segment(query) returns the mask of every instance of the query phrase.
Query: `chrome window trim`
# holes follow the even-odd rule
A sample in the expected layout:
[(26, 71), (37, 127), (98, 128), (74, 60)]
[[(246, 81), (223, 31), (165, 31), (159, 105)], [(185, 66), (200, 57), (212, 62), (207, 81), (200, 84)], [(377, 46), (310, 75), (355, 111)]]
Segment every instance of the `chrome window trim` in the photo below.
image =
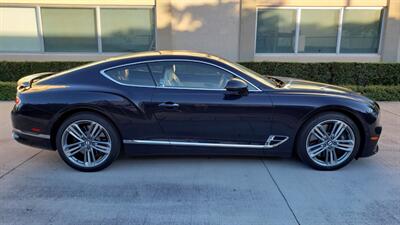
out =
[(13, 129), (13, 134), (18, 134), (16, 135), (20, 134), (34, 137), (39, 138), (46, 139), (50, 139), (50, 135), (43, 134), (39, 134), (35, 133), (22, 131), (17, 129)]
[[(268, 138), (267, 142), (263, 145), (240, 144), (222, 143), (211, 143), (197, 142), (175, 141), (143, 140), (132, 140), (124, 139), (123, 142), (125, 144), (141, 144), (158, 145), (162, 145), (183, 146), (188, 146), (209, 147), (222, 147), (239, 148), (243, 148), (264, 149), (270, 149), (278, 146), (285, 142), (290, 138), (286, 136), (281, 136), (286, 138), (279, 143), (272, 145), (269, 144), (270, 139), (272, 140), (273, 138)], [(270, 137), (274, 137), (272, 134)]]
[(118, 84), (125, 86), (139, 87), (154, 88), (173, 89), (194, 90), (202, 90), (221, 91), (225, 91), (225, 89), (214, 89), (200, 88), (178, 87), (165, 87), (154, 85), (156, 86), (142, 85), (126, 84), (118, 81), (112, 78), (108, 75), (107, 75), (106, 71), (117, 68), (127, 66), (139, 64), (157, 62), (182, 61), (180, 62), (193, 62), (205, 64), (213, 66), (223, 70), (243, 80), (256, 89), (257, 90), (249, 90), (249, 92), (261, 92), (262, 90), (252, 83), (242, 77), (231, 71), (227, 69), (212, 63), (199, 60), (185, 59), (180, 59), (176, 58), (178, 59), (163, 59), (147, 60), (138, 62), (128, 63), (120, 65), (107, 68), (100, 71), (101, 74), (108, 79)]

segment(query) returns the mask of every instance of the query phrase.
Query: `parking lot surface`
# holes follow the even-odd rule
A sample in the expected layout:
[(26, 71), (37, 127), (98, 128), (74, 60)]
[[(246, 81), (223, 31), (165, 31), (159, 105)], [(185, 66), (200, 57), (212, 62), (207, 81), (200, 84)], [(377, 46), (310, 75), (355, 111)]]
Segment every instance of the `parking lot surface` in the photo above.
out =
[(92, 173), (84, 173), (73, 170), (61, 161), (56, 152), (31, 148), (17, 143), (11, 137), (11, 124), (9, 115), (13, 102), (0, 102), (0, 224), (134, 224), (231, 225), (259, 225), (270, 224), (274, 225), (309, 224), (313, 225), (336, 224), (400, 224), (400, 102), (381, 102), (383, 131), (380, 143), (380, 152), (375, 156), (354, 161), (341, 170), (329, 172), (316, 171), (304, 165), (297, 159), (262, 158), (246, 157), (146, 157), (121, 157), (108, 168), (100, 172)]

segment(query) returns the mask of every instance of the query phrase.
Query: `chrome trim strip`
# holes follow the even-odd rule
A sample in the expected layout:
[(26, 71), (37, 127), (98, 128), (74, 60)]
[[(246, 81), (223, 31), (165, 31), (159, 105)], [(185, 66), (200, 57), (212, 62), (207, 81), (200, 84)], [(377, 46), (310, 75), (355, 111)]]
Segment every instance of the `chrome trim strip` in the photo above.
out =
[(143, 140), (125, 140), (127, 139), (123, 140), (123, 143), (126, 144), (147, 144), (164, 145), (168, 145), (171, 143), (168, 141), (159, 141)]
[(222, 147), (241, 148), (252, 148), (261, 149), (265, 148), (265, 145), (257, 145), (239, 144), (232, 144), (214, 143), (197, 143), (185, 142), (171, 141), (170, 143), (171, 145), (184, 146), (194, 146), (213, 147)]
[(100, 72), (103, 76), (112, 81), (118, 84), (125, 86), (141, 87), (154, 88), (174, 89), (195, 90), (202, 90), (221, 91), (225, 91), (225, 89), (216, 89), (196, 88), (174, 87), (164, 87), (156, 86), (140, 85), (126, 84), (115, 80), (105, 73), (108, 69), (109, 70), (125, 66), (138, 64), (155, 62), (172, 61), (173, 61), (196, 62), (210, 65), (226, 71), (227, 72), (245, 81), (256, 89), (257, 90), (249, 90), (249, 92), (261, 92), (262, 90), (247, 80), (233, 72), (227, 69), (212, 63), (207, 62), (199, 60), (182, 59), (176, 58), (178, 59), (159, 59), (149, 60), (137, 62), (129, 63), (111, 67), (101, 70)]
[(160, 145), (164, 145), (185, 146), (190, 146), (211, 147), (222, 147), (239, 148), (243, 148), (264, 149), (268, 149), (273, 148), (283, 143), (287, 140), (289, 140), (287, 136), (286, 139), (278, 144), (273, 145), (269, 145), (268, 146), (267, 141), (265, 145), (258, 145), (242, 144), (212, 143), (193, 142), (177, 141), (167, 141), (147, 140), (126, 140), (128, 139), (123, 140), (124, 145), (125, 144), (141, 144)]
[[(282, 144), (288, 140), (289, 138), (288, 136), (278, 135), (270, 135), (267, 140), (265, 144), (266, 147), (269, 148), (273, 148), (278, 146)], [(277, 138), (283, 138), (280, 140), (274, 140)], [(272, 144), (270, 143), (273, 142), (278, 142), (274, 144)]]
[(50, 139), (50, 135), (43, 134), (39, 134), (35, 133), (22, 131), (17, 129), (13, 129), (13, 131), (11, 132), (15, 133), (35, 137), (37, 138)]

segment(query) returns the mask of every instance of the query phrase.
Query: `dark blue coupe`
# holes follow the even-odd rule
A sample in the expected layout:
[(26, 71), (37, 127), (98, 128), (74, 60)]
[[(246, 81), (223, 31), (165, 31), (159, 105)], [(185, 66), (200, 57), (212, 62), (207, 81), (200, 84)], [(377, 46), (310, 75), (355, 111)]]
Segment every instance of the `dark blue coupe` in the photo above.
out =
[(333, 170), (343, 167), (355, 158), (370, 156), (378, 151), (377, 143), (382, 129), (379, 123), (379, 107), (377, 103), (350, 90), (332, 85), (282, 77), (262, 76), (242, 66), (208, 54), (179, 51), (157, 51), (134, 54), (93, 63), (59, 73), (43, 73), (27, 76), (19, 80), (15, 107), (12, 111), (13, 137), (20, 143), (58, 151), (61, 157), (69, 166), (82, 171), (98, 171), (110, 165), (122, 151), (137, 155), (191, 154), (202, 155), (244, 155), (289, 157), (295, 154), (308, 165), (321, 170)]

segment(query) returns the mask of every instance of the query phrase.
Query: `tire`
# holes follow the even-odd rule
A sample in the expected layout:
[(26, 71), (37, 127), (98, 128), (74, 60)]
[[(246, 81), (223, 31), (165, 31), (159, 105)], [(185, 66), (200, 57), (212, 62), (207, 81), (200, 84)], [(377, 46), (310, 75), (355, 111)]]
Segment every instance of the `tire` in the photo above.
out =
[(305, 123), (300, 130), (296, 143), (297, 154), (301, 160), (310, 166), (318, 170), (336, 170), (345, 166), (352, 161), (359, 150), (360, 144), (360, 132), (354, 121), (344, 114), (333, 112), (328, 112), (326, 113), (318, 114)]
[(87, 172), (93, 172), (101, 170), (109, 166), (119, 155), (121, 146), (121, 140), (117, 131), (111, 122), (102, 116), (94, 113), (87, 112), (83, 112), (72, 115), (63, 122), (58, 130), (56, 137), (56, 144), (58, 153), (65, 163), (71, 167), (80, 171)]

